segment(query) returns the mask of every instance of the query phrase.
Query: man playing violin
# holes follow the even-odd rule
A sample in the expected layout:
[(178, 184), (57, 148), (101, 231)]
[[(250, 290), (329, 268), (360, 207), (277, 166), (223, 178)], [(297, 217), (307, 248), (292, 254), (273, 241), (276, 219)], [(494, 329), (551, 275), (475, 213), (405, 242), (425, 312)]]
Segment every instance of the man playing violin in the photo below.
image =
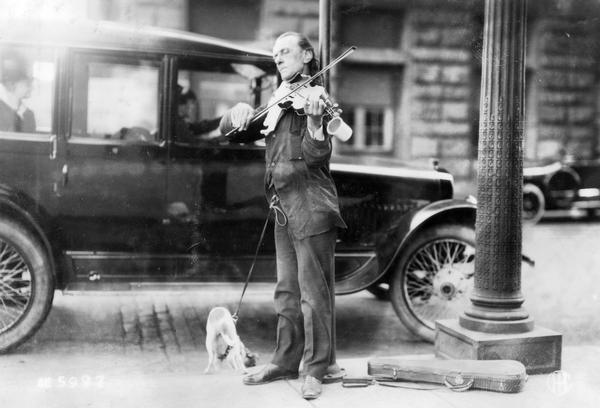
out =
[[(265, 186), (268, 201), (284, 216), (276, 219), (274, 236), (276, 247), (277, 281), (274, 297), (277, 316), (277, 344), (271, 361), (262, 371), (245, 377), (244, 384), (255, 385), (298, 377), (299, 365), (304, 360), (305, 377), (302, 392), (304, 399), (316, 399), (322, 392), (322, 381), (333, 355), (334, 257), (337, 227), (346, 227), (340, 213), (336, 188), (329, 171), (329, 162), (332, 150), (331, 136), (326, 133), (324, 115), (325, 103), (320, 96), (327, 97), (324, 91), (322, 95), (312, 93), (306, 99), (301, 114), (290, 106), (277, 106), (263, 119), (252, 121), (256, 111), (248, 104), (238, 103), (222, 117), (220, 128), (224, 135), (236, 128), (231, 141), (247, 142), (264, 136), (266, 144), (266, 163)], [(318, 72), (318, 65), (313, 48), (306, 37), (298, 33), (288, 32), (278, 37), (273, 46), (273, 57), (282, 81), (271, 101), (278, 100), (278, 96), (287, 94), (295, 81)]]

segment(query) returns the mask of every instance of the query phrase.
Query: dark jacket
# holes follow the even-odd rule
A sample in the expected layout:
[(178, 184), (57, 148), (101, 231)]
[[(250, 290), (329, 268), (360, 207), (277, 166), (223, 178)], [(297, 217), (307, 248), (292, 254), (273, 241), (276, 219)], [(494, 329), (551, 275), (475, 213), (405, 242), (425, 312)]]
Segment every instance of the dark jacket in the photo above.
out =
[[(325, 135), (325, 140), (321, 141), (312, 138), (307, 129), (307, 118), (297, 114), (292, 108), (281, 111), (274, 131), (265, 137), (266, 147), (266, 161), (265, 188), (269, 202), (273, 193), (279, 196), (282, 208), (288, 219), (288, 227), (297, 240), (328, 231), (336, 227), (347, 227), (340, 215), (337, 192), (329, 170), (329, 163), (332, 147), (329, 135)], [(260, 119), (258, 125), (253, 125), (247, 131), (232, 135), (231, 142), (247, 142), (264, 137), (258, 131), (263, 127)], [(232, 128), (229, 116), (226, 114), (220, 130), (225, 133)]]
[(34, 114), (30, 109), (26, 109), (22, 117), (18, 115), (14, 109), (7, 105), (4, 101), (0, 100), (0, 131), (19, 132), (25, 132), (32, 133), (36, 131), (36, 126)]

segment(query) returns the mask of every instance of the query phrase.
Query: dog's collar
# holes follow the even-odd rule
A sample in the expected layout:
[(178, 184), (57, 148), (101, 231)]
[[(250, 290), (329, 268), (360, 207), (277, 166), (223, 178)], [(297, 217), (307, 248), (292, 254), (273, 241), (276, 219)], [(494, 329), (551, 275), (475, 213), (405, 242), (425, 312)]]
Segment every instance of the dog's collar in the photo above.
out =
[(232, 346), (228, 345), (224, 353), (219, 355), (218, 354), (218, 359), (222, 361), (226, 359), (228, 355), (232, 348)]

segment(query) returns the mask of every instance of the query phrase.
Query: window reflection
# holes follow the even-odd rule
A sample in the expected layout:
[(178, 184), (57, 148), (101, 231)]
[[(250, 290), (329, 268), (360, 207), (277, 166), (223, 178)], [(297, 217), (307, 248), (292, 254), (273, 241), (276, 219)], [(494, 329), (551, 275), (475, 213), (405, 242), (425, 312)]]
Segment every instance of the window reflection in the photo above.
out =
[(153, 61), (102, 61), (98, 58), (82, 58), (76, 64), (74, 95), (74, 112), (72, 130), (72, 135), (90, 138), (120, 140), (134, 142), (155, 142), (158, 131), (159, 77), (159, 65)]

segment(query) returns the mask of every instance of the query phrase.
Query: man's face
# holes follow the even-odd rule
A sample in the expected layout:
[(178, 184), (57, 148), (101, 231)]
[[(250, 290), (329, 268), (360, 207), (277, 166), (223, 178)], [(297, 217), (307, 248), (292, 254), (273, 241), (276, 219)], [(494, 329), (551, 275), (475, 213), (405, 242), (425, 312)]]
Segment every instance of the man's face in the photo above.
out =
[(312, 54), (310, 51), (304, 50), (299, 46), (297, 37), (292, 35), (277, 39), (273, 48), (273, 59), (281, 76), (284, 81), (288, 81), (294, 78), (297, 74), (302, 72), (306, 63), (308, 63), (312, 58)]
[(14, 83), (13, 93), (17, 100), (21, 101), (30, 97), (32, 92), (32, 79), (22, 79)]

